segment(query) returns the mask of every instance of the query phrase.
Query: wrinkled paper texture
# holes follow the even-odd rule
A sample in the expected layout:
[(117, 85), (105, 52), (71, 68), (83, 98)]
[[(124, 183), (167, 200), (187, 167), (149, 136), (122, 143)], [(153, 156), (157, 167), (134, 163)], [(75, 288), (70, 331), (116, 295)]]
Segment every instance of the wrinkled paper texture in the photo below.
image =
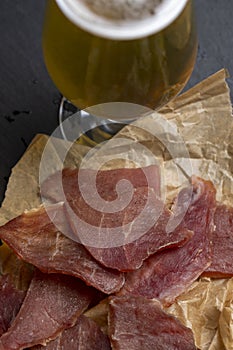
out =
[(233, 350), (233, 336), (232, 332), (233, 322), (232, 318), (233, 310), (233, 278), (229, 279), (219, 279), (213, 280), (204, 278), (199, 281), (194, 283), (189, 291), (177, 298), (177, 300), (167, 311), (178, 317), (185, 325), (193, 330), (197, 347), (203, 350)]
[[(180, 187), (186, 184), (192, 174), (211, 180), (216, 186), (218, 200), (230, 205), (233, 201), (233, 127), (232, 110), (228, 86), (225, 81), (227, 74), (225, 70), (221, 70), (177, 98), (160, 110), (160, 116), (156, 112), (151, 113), (122, 129), (119, 133), (100, 148), (93, 150), (78, 144), (73, 145), (65, 160), (65, 166), (74, 167), (80, 166), (106, 169), (113, 168), (146, 166), (152, 164), (160, 164), (162, 184), (167, 201), (170, 202)], [(232, 318), (233, 312), (233, 279), (202, 279), (196, 283), (169, 308), (169, 312), (175, 315), (185, 324), (193, 330), (196, 344), (201, 350), (233, 350)], [(28, 209), (39, 206), (41, 202), (38, 173), (40, 165), (41, 156), (49, 136), (38, 135), (33, 141), (21, 159), (12, 170), (7, 189), (0, 213), (0, 225)], [(51, 144), (51, 154), (49, 174), (60, 168), (61, 164), (57, 150), (63, 147), (65, 141), (57, 139)], [(100, 308), (102, 320), (107, 309), (105, 305)], [(90, 317), (96, 318), (95, 312), (90, 312)], [(163, 124), (162, 120), (166, 120), (165, 127)], [(45, 168), (43, 175), (47, 174)], [(169, 142), (170, 148), (166, 147)]]
[[(20, 214), (25, 210), (28, 210), (37, 207), (41, 204), (41, 200), (39, 184), (39, 175), (40, 163), (44, 148), (48, 141), (49, 137), (46, 135), (37, 135), (29, 146), (25, 153), (20, 160), (12, 170), (11, 175), (9, 179), (4, 201), (0, 210), (0, 225), (1, 225)], [(83, 157), (89, 149), (88, 147), (74, 144), (67, 156), (65, 166), (68, 167), (79, 167)], [(64, 140), (56, 139), (51, 145), (49, 170), (48, 175), (52, 172), (55, 172), (60, 169), (60, 158), (56, 151), (64, 147)], [(67, 143), (65, 143), (65, 147), (67, 147)]]

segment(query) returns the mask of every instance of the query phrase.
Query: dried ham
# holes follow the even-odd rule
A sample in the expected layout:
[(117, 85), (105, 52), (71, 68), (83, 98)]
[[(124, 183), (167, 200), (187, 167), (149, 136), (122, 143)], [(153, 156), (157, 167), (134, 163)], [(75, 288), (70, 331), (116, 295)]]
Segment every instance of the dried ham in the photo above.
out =
[(46, 208), (42, 207), (27, 212), (12, 220), (0, 228), (0, 236), (16, 253), (21, 258), (37, 267), (42, 271), (48, 273), (62, 273), (74, 276), (80, 278), (90, 285), (105, 293), (110, 294), (120, 289), (124, 282), (124, 277), (121, 273), (106, 268), (96, 262), (83, 246), (65, 236), (62, 232), (71, 231), (66, 221), (63, 209), (63, 204), (59, 203)]
[(192, 333), (190, 329), (181, 324), (179, 320), (163, 311), (158, 301), (151, 300), (140, 297), (124, 296), (126, 297), (113, 297), (110, 302), (109, 309), (109, 333), (113, 350), (146, 350), (150, 349), (157, 350), (196, 350)]
[(95, 322), (85, 316), (81, 315), (78, 319), (76, 324), (72, 327), (65, 330), (54, 340), (48, 343), (45, 347), (38, 345), (29, 349), (32, 350), (78, 350), (76, 349), (85, 350), (111, 350), (110, 342), (108, 336), (103, 333)]
[[(197, 178), (193, 178), (193, 189), (191, 202), (183, 220), (182, 225), (188, 229), (192, 229), (194, 233), (193, 237), (183, 247), (170, 249), (155, 254), (146, 260), (143, 265), (139, 270), (128, 273), (125, 285), (120, 293), (125, 294), (129, 293), (135, 295), (139, 295), (151, 298), (157, 298), (166, 305), (171, 304), (175, 299), (179, 295), (187, 289), (206, 269), (211, 264), (211, 246), (210, 242), (212, 237), (214, 212), (216, 207), (215, 198), (215, 189), (211, 182), (205, 181)], [(186, 189), (181, 191), (177, 201), (183, 201), (186, 197)]]
[(26, 291), (16, 288), (11, 279), (10, 275), (3, 275), (1, 276), (0, 277), (0, 336), (7, 331), (7, 330), (11, 324), (18, 312), (22, 304), (26, 294)]
[(56, 338), (61, 331), (74, 325), (77, 319), (88, 306), (93, 298), (94, 292), (92, 288), (86, 286), (82, 281), (70, 276), (55, 274), (44, 274), (37, 269), (32, 280), (21, 308), (8, 331), (1, 336), (0, 341), (0, 350), (18, 350), (38, 344), (45, 345), (49, 341)]
[[(176, 246), (182, 246), (192, 237), (193, 232), (183, 227), (176, 228), (173, 232), (169, 232), (166, 228), (169, 220), (171, 217), (171, 212), (164, 207), (161, 214), (156, 222), (147, 232), (137, 239), (130, 243), (123, 244), (122, 246), (110, 248), (99, 248), (86, 246), (86, 247), (93, 257), (104, 265), (108, 267), (117, 269), (121, 271), (131, 271), (137, 269), (142, 265), (143, 261), (156, 252), (157, 252), (166, 248), (170, 248)], [(148, 217), (152, 215), (154, 208), (158, 207), (162, 208), (161, 202), (155, 197), (151, 204), (154, 207), (148, 208), (145, 216), (142, 221), (142, 226), (145, 225), (146, 220), (149, 221)], [(139, 200), (145, 195), (146, 189), (142, 188), (137, 190), (138, 202), (134, 201), (135, 207), (139, 209), (138, 203), (140, 204)], [(130, 227), (131, 232), (134, 233), (140, 227), (136, 219), (134, 223), (132, 217), (132, 223)], [(125, 214), (129, 219), (134, 212), (134, 208), (132, 207), (125, 211)], [(119, 234), (124, 234), (123, 230), (119, 230)], [(129, 239), (130, 234), (128, 234), (126, 239)], [(143, 226), (141, 228), (143, 233)]]
[[(138, 195), (134, 195), (138, 188), (144, 187), (148, 193), (147, 177), (145, 177), (144, 172), (149, 174), (148, 176), (153, 179), (152, 185), (156, 188), (158, 180), (158, 169), (155, 165), (144, 169), (122, 169), (103, 171), (99, 171), (95, 180), (96, 171), (92, 170), (75, 169), (75, 170), (66, 169), (61, 173), (56, 173), (50, 177), (42, 185), (41, 192), (44, 197), (52, 199), (54, 202), (63, 201), (69, 205), (74, 213), (71, 221), (76, 221), (76, 217), (86, 223), (97, 228), (101, 227), (105, 228), (120, 227), (122, 223), (126, 224), (132, 222), (132, 213), (129, 219), (125, 214), (125, 208), (127, 208), (129, 213), (131, 208), (134, 210), (134, 217), (138, 215), (142, 207), (144, 207), (147, 201), (147, 197), (142, 196), (139, 203)], [(82, 242), (82, 232), (79, 232), (75, 239)], [(151, 192), (157, 193), (157, 189), (151, 187)], [(137, 200), (137, 206), (134, 205), (134, 200)], [(61, 188), (61, 181), (63, 180), (63, 188)], [(108, 209), (112, 206), (112, 212)], [(122, 183), (123, 179), (128, 181)], [(128, 208), (126, 203), (128, 201)]]
[[(180, 228), (171, 233), (166, 232), (166, 225), (170, 218), (171, 214), (168, 210), (164, 208), (162, 201), (158, 198), (155, 189), (158, 193), (157, 166), (153, 166), (141, 169), (121, 169), (98, 172), (96, 182), (98, 191), (102, 198), (110, 204), (117, 198), (116, 185), (120, 180), (125, 179), (129, 180), (134, 187), (133, 194), (130, 189), (123, 189), (120, 195), (124, 202), (132, 195), (132, 197), (128, 204), (120, 210), (117, 209), (113, 212), (106, 212), (101, 210), (101, 202), (98, 207), (99, 198), (90, 187), (91, 176), (94, 177), (94, 171), (90, 170), (73, 170), (65, 169), (63, 172), (63, 184), (67, 202), (67, 217), (75, 235), (70, 238), (77, 240), (82, 242), (95, 259), (108, 268), (116, 269), (122, 271), (129, 271), (137, 269), (141, 266), (143, 261), (155, 252), (170, 246), (181, 246), (191, 238), (192, 233), (184, 228)], [(54, 200), (63, 199), (58, 194), (57, 187), (54, 185), (62, 173), (57, 173), (46, 180), (42, 187), (42, 194)], [(92, 201), (90, 206), (85, 200), (78, 185), (78, 175), (85, 174), (84, 181), (81, 181), (82, 190)], [(147, 177), (145, 177), (144, 172), (148, 175), (149, 183), (152, 187), (145, 187), (147, 184)], [(106, 237), (106, 229), (108, 233)]]
[(223, 205), (218, 204), (215, 213), (214, 219), (215, 229), (213, 233), (212, 246), (213, 253), (212, 262), (210, 266), (205, 270), (204, 275), (210, 277), (228, 277), (233, 276), (232, 251), (233, 253), (233, 208)]
[[(108, 199), (108, 194), (112, 193), (115, 200), (117, 197), (116, 185), (122, 180), (127, 180), (132, 184), (133, 188), (148, 187), (153, 188), (156, 194), (160, 195), (160, 180), (159, 167), (154, 165), (142, 168), (133, 168), (127, 169), (125, 168), (108, 170), (104, 170), (96, 172), (95, 170), (87, 169), (72, 169), (66, 168), (61, 172), (57, 172), (48, 177), (41, 186), (41, 195), (54, 202), (64, 201), (63, 190), (65, 195), (69, 199), (80, 194), (80, 190), (78, 180), (79, 175), (81, 174), (81, 179), (85, 179), (81, 182), (83, 191), (89, 191), (90, 185), (96, 177), (96, 181), (95, 181), (97, 191), (104, 199)], [(107, 197), (105, 197), (106, 193)]]

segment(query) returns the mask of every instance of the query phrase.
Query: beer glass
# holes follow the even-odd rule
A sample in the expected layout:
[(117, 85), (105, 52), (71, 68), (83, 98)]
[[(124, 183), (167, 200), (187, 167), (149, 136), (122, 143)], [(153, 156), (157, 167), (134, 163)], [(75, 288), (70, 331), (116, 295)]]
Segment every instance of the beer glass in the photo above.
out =
[(190, 77), (195, 62), (197, 47), (197, 41), (192, 0), (114, 0), (48, 0), (46, 10), (43, 34), (43, 49), (45, 62), (50, 76), (62, 94), (75, 106), (81, 109), (95, 105), (110, 102), (126, 102), (141, 105), (157, 110), (180, 92)]

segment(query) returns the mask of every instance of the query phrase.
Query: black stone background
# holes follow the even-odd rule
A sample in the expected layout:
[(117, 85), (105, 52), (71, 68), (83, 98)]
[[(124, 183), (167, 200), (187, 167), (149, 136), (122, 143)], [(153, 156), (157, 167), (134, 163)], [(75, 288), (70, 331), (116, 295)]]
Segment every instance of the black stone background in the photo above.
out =
[[(41, 45), (42, 28), (45, 5), (45, 0), (0, 0), (0, 7), (0, 203), (3, 198), (7, 182), (11, 169), (23, 154), (27, 146), (37, 133), (43, 133), (50, 134), (57, 127), (57, 116), (60, 94), (51, 81), (44, 66)], [(233, 91), (233, 0), (194, 0), (199, 36), (199, 49), (195, 68), (187, 87), (187, 89), (223, 67), (227, 68), (232, 77), (228, 80), (231, 90)]]

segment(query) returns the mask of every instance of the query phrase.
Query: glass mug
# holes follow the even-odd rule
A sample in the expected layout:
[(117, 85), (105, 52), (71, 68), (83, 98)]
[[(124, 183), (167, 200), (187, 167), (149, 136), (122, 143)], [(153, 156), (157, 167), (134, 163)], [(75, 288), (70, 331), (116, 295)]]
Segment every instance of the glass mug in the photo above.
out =
[[(43, 48), (45, 63), (52, 79), (62, 94), (73, 104), (81, 109), (91, 106), (108, 102), (128, 102), (148, 107), (152, 109), (158, 109), (169, 101), (181, 91), (190, 77), (195, 63), (197, 48), (197, 39), (192, 0), (157, 0), (155, 8), (140, 16), (140, 11), (145, 13), (146, 3), (152, 3), (145, 0), (138, 12), (133, 9), (125, 13), (116, 10), (121, 6), (118, 1), (82, 0), (48, 0), (45, 17), (43, 36)], [(108, 11), (110, 6), (115, 3), (114, 11)]]

